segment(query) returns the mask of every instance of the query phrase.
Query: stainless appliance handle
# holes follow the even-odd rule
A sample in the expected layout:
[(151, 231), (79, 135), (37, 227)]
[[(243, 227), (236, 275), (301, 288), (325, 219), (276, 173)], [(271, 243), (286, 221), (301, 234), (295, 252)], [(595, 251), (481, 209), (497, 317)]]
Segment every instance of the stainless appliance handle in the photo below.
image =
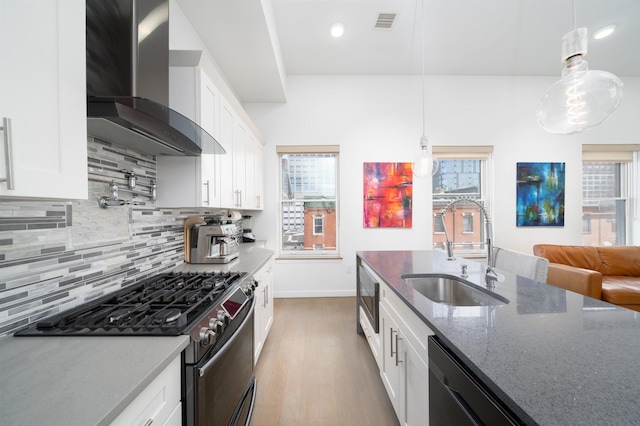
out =
[(13, 178), (14, 180), (13, 165), (12, 138), (11, 127), (11, 119), (7, 117), (3, 117), (3, 122), (0, 128), (3, 132), (3, 138), (5, 155), (6, 177), (0, 180), (0, 182), (6, 182), (7, 188), (9, 190), (14, 190), (15, 188)]
[(251, 296), (251, 306), (248, 313), (243, 320), (241, 324), (230, 339), (226, 342), (222, 349), (215, 354), (204, 366), (198, 368), (198, 373), (199, 377), (203, 377), (206, 373), (209, 368), (225, 353), (226, 348), (230, 346), (238, 337), (243, 329), (248, 326), (253, 326), (253, 318), (251, 314), (253, 313), (255, 306), (255, 298)]

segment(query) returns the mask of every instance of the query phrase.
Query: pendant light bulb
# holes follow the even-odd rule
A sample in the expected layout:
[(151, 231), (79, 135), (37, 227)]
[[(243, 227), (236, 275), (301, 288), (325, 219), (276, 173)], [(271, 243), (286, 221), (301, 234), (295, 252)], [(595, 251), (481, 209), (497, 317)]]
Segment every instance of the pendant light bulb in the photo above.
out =
[(427, 137), (423, 135), (420, 140), (421, 150), (420, 154), (413, 160), (413, 173), (415, 176), (420, 178), (430, 176), (435, 174), (438, 168), (438, 162), (433, 156), (431, 146), (429, 146)]
[(551, 86), (542, 98), (537, 115), (537, 122), (550, 133), (566, 135), (584, 131), (588, 128), (599, 125), (614, 113), (622, 101), (623, 95), (623, 85), (619, 78), (609, 72), (603, 71), (589, 70), (587, 62), (582, 57), (586, 55), (587, 39), (587, 28), (579, 28), (566, 34), (563, 38), (563, 61), (566, 65), (562, 72), (562, 78)]

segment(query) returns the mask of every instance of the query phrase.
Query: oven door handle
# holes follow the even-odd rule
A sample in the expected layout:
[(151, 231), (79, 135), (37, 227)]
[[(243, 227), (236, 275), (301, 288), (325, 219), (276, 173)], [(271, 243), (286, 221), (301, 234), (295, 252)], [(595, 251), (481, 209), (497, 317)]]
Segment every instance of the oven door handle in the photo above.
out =
[(225, 352), (227, 347), (229, 347), (238, 337), (243, 329), (248, 326), (253, 326), (253, 317), (251, 314), (253, 313), (255, 305), (255, 297), (251, 296), (251, 306), (249, 310), (242, 323), (234, 333), (233, 335), (225, 344), (211, 359), (207, 361), (205, 365), (197, 369), (199, 377), (203, 377), (206, 373), (207, 369), (219, 359)]

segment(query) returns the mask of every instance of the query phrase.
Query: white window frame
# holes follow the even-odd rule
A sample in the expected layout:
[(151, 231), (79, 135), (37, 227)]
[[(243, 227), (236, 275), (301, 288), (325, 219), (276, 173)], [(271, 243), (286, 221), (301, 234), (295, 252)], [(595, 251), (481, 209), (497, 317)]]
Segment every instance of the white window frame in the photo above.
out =
[[(276, 150), (278, 158), (278, 168), (279, 172), (278, 183), (278, 228), (277, 232), (278, 238), (278, 248), (277, 253), (278, 259), (293, 260), (341, 259), (340, 250), (340, 158), (338, 145), (289, 145), (285, 146), (276, 146)], [(334, 154), (336, 163), (335, 168), (336, 191), (335, 196), (335, 200), (330, 200), (335, 202), (336, 226), (335, 232), (336, 242), (335, 250), (325, 250), (323, 243), (321, 251), (318, 244), (314, 244), (310, 250), (283, 250), (283, 204), (293, 201), (284, 199), (281, 185), (283, 184), (282, 166), (282, 155), (295, 155), (297, 154)], [(323, 235), (326, 234), (326, 222), (323, 216)], [(320, 235), (315, 232), (315, 223), (312, 224), (312, 231), (313, 235)], [(314, 222), (316, 217), (322, 215), (313, 215)]]
[[(621, 169), (620, 196), (609, 200), (611, 201), (620, 200), (625, 200), (625, 245), (636, 245), (640, 243), (637, 239), (640, 223), (640, 186), (638, 183), (640, 179), (640, 144), (591, 144), (582, 146), (582, 164), (590, 162), (598, 162), (621, 163)], [(584, 177), (582, 183), (582, 189), (584, 192)], [(584, 199), (581, 205), (581, 209), (584, 204)]]
[[(493, 146), (483, 145), (476, 145), (472, 146), (433, 146), (433, 155), (438, 161), (443, 160), (481, 160), (480, 171), (481, 176), (480, 183), (480, 191), (479, 198), (475, 201), (482, 202), (490, 217), (490, 221), (493, 221), (493, 199), (492, 195), (493, 181), (493, 163), (492, 158)], [(463, 247), (468, 246), (468, 242), (457, 242), (458, 246), (454, 245), (454, 255), (465, 258), (477, 258), (486, 257), (487, 253), (486, 245), (480, 249), (466, 249)], [(459, 197), (436, 197), (437, 194), (432, 194), (432, 201), (439, 200), (445, 200), (452, 201)], [(486, 242), (486, 228), (482, 222), (479, 231)], [(434, 239), (433, 248), (436, 250), (441, 249), (441, 245)], [(444, 234), (441, 232), (435, 232), (435, 228), (432, 232), (433, 237)], [(446, 215), (452, 214), (452, 211), (447, 211)], [(436, 213), (434, 210), (434, 219)]]

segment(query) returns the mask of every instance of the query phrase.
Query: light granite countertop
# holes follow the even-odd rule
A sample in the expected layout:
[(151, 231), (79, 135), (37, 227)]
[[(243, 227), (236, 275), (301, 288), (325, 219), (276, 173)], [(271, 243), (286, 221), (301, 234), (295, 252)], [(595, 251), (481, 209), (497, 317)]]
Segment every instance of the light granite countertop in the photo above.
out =
[(639, 396), (640, 392), (640, 313), (501, 271), (506, 281), (497, 283), (494, 291), (510, 301), (506, 305), (487, 307), (455, 307), (432, 302), (405, 284), (400, 275), (411, 273), (443, 273), (459, 276), (462, 263), (468, 264), (470, 282), (484, 286), (484, 267), (481, 263), (463, 259), (447, 261), (444, 253), (439, 251), (365, 251), (357, 253), (405, 302), (464, 363), (479, 378), (526, 424), (555, 425), (583, 424), (596, 425), (623, 425), (640, 424)]
[(19, 337), (7, 336), (0, 339), (0, 425), (52, 425), (68, 426), (107, 425), (143, 391), (159, 373), (186, 347), (189, 340), (189, 336), (155, 337)]
[[(52, 425), (70, 426), (107, 425), (140, 394), (164, 368), (188, 346), (189, 336), (127, 337), (22, 337), (6, 336), (0, 338), (0, 425)], [(239, 258), (225, 265), (180, 265), (172, 270), (190, 272), (225, 271), (240, 271), (253, 273), (266, 263), (273, 252), (263, 248), (263, 243), (241, 244)]]

